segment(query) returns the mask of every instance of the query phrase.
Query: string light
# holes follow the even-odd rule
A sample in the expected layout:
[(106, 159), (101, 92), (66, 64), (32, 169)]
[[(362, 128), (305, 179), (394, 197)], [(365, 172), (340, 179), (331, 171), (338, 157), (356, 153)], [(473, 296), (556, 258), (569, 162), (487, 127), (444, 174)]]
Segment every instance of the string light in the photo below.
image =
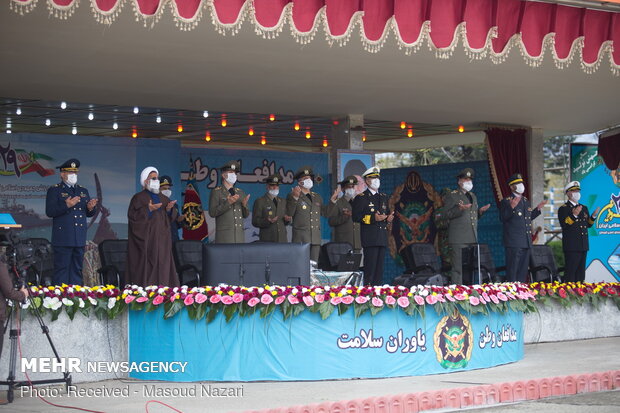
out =
[(363, 132), (362, 137), (362, 141), (365, 142), (366, 142), (366, 132)]
[(271, 121), (275, 121), (275, 116), (274, 114), (270, 114), (269, 116), (269, 120)]
[(400, 128), (403, 129), (405, 129), (407, 125), (406, 126), (406, 122), (402, 121), (400, 124)]
[(134, 127), (132, 130), (132, 138), (137, 138), (138, 136), (137, 129)]
[(11, 134), (12, 133), (11, 129), (7, 129), (6, 132), (7, 134)]
[(138, 114), (139, 113), (139, 109), (137, 106), (133, 108), (133, 112), (134, 114)]
[(412, 129), (408, 129), (407, 135), (410, 139), (411, 138), (415, 135), (414, 134)]
[(60, 106), (63, 110), (67, 108), (67, 103), (63, 101)]
[(204, 118), (208, 118), (209, 116), (209, 112), (205, 110), (204, 112), (203, 110), (203, 116)]
[(182, 124), (178, 124), (177, 128), (177, 132), (181, 133), (182, 131), (183, 133), (183, 128)]
[(308, 139), (312, 138), (311, 137), (311, 133), (308, 129), (305, 134), (305, 138)]
[(73, 125), (71, 133), (74, 135), (78, 134), (77, 133), (77, 128), (78, 127), (74, 126)]
[(211, 140), (211, 135), (209, 131), (207, 131), (205, 135), (205, 140), (206, 142), (210, 142)]
[(156, 123), (158, 123), (158, 124), (162, 122), (161, 116), (159, 114), (156, 118)]
[(221, 121), (221, 125), (222, 127), (226, 127), (227, 125), (227, 120), (225, 116), (223, 114)]
[(333, 123), (333, 125), (337, 126), (338, 124), (339, 126), (339, 121), (338, 120), (334, 120)]
[(267, 142), (265, 136), (262, 136), (261, 141), (260, 140), (261, 145), (266, 145)]
[(94, 119), (94, 115), (91, 111), (88, 115), (88, 119), (92, 121)]
[(322, 143), (322, 144), (323, 147), (327, 147), (328, 146), (328, 142), (327, 139), (324, 139)]
[(114, 122), (112, 127), (113, 127), (114, 130), (117, 130), (118, 128), (118, 123), (116, 122)]
[(22, 111), (20, 107), (19, 106), (16, 110), (16, 115), (21, 115), (22, 113)]
[(463, 125), (459, 125), (458, 128), (458, 132), (460, 133), (464, 132), (465, 129)]
[(50, 126), (51, 125), (51, 121), (49, 118), (45, 120), (45, 124), (46, 126)]
[(294, 125), (294, 130), (298, 131), (300, 130), (300, 126), (299, 122), (296, 122)]
[(251, 136), (255, 135), (254, 134), (254, 130), (251, 126), (248, 131), (248, 135)]

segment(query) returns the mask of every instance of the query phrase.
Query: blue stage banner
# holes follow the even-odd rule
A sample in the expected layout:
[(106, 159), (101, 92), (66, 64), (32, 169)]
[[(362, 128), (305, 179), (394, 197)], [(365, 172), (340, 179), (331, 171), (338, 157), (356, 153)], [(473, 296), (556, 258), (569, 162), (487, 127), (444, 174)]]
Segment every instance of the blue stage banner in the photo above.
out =
[(318, 313), (306, 312), (284, 321), (281, 312), (277, 310), (265, 318), (260, 318), (259, 312), (250, 317), (234, 317), (228, 324), (221, 312), (210, 325), (204, 319), (199, 321), (190, 320), (185, 310), (170, 319), (163, 319), (163, 308), (152, 312), (129, 311), (129, 363), (160, 362), (175, 362), (186, 363), (183, 372), (131, 372), (130, 377), (145, 380), (159, 380), (185, 382), (198, 381), (320, 380), (329, 379), (376, 378), (425, 375), (485, 368), (518, 361), (523, 358), (523, 313), (515, 312), (466, 315), (457, 312), (441, 316), (427, 306), (425, 317), (410, 316), (398, 309), (381, 311), (373, 316), (366, 312), (356, 319), (352, 309), (341, 315), (334, 314), (323, 321)]
[(598, 207), (602, 208), (593, 226), (588, 230), (589, 238), (589, 250), (586, 263), (586, 282), (597, 282), (601, 281), (612, 282), (620, 281), (620, 175), (619, 170), (610, 171), (598, 156), (597, 151), (599, 146), (586, 144), (571, 144), (570, 148), (571, 162), (571, 179), (580, 181), (581, 187), (581, 203), (587, 206), (591, 214)]
[[(270, 174), (280, 174), (283, 183), (280, 187), (280, 196), (286, 198), (295, 182), (294, 177), (295, 172), (302, 166), (311, 166), (316, 176), (315, 184), (311, 191), (319, 193), (323, 198), (324, 203), (328, 202), (332, 192), (330, 183), (328, 153), (287, 152), (270, 150), (252, 150), (197, 148), (183, 147), (180, 153), (181, 180), (186, 181), (189, 174), (190, 161), (192, 162), (196, 175), (197, 188), (199, 192), (204, 210), (208, 210), (210, 191), (221, 184), (221, 176), (219, 168), (230, 160), (237, 160), (241, 165), (241, 169), (236, 186), (244, 190), (250, 197), (248, 206), (251, 210), (254, 201), (265, 194), (266, 190), (264, 181)], [(258, 230), (251, 225), (251, 214), (245, 221), (245, 233), (247, 243), (258, 239)], [(323, 240), (330, 240), (330, 230), (327, 220), (323, 218), (321, 222)], [(215, 226), (215, 220), (207, 216), (209, 231), (209, 238), (214, 240)]]

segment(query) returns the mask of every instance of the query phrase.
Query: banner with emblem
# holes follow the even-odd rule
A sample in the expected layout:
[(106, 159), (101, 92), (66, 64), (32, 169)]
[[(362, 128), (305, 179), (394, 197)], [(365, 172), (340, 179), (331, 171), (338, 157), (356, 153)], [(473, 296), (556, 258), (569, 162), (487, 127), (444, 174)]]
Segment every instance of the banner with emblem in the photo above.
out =
[(284, 320), (281, 312), (275, 311), (272, 317), (262, 318), (258, 311), (253, 316), (238, 318), (233, 329), (222, 319), (226, 316), (220, 313), (209, 325), (190, 320), (187, 312), (181, 312), (174, 317), (163, 320), (162, 308), (152, 312), (129, 311), (129, 361), (137, 363), (150, 360), (171, 361), (178, 359), (179, 350), (183, 349), (183, 360), (188, 362), (185, 373), (130, 373), (130, 377), (145, 380), (196, 381), (315, 380), (363, 378), (378, 378), (437, 374), (492, 367), (521, 360), (524, 354), (523, 313), (508, 310), (504, 313), (493, 312), (472, 314), (456, 311), (449, 314), (438, 314), (433, 307), (427, 306), (423, 316), (417, 314), (410, 316), (399, 310), (383, 310), (373, 315), (370, 311), (357, 315), (351, 310), (323, 320), (318, 312), (304, 312), (292, 319)]
[(202, 207), (200, 196), (195, 186), (195, 173), (193, 160), (190, 156), (190, 168), (187, 183), (185, 187), (183, 204), (182, 209), (182, 213), (185, 217), (182, 233), (185, 240), (193, 240), (208, 241), (208, 226), (205, 217), (205, 213)]
[(603, 281), (612, 282), (620, 281), (620, 169), (609, 170), (597, 153), (597, 145), (587, 144), (571, 144), (570, 148), (571, 164), (571, 180), (580, 181), (581, 193), (580, 203), (587, 207), (590, 213), (594, 212), (596, 208), (600, 206), (600, 211), (592, 227), (588, 229), (589, 243), (589, 249), (586, 262), (586, 282), (593, 282)]

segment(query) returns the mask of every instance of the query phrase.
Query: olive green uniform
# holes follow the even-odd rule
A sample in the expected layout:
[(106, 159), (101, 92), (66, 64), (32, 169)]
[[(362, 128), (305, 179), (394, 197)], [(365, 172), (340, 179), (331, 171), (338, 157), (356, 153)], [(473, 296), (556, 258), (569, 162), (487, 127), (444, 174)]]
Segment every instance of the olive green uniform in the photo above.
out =
[(244, 224), (244, 218), (249, 217), (249, 210), (247, 206), (243, 206), (242, 202), (246, 195), (243, 190), (233, 187), (236, 195), (240, 197), (233, 205), (228, 202), (229, 191), (223, 185), (215, 188), (211, 191), (209, 203), (209, 216), (216, 218), (216, 224), (215, 243), (245, 243)]
[[(254, 201), (252, 212), (252, 224), (259, 229), (259, 240), (269, 242), (287, 242), (287, 236), (284, 219), (286, 212), (286, 199), (279, 197), (273, 197), (268, 194), (266, 194)], [(268, 220), (273, 218), (278, 217), (277, 221), (273, 223)]]
[(357, 251), (361, 250), (360, 229), (360, 224), (356, 222), (353, 222), (351, 215), (345, 215), (344, 210), (352, 211), (352, 206), (350, 201), (343, 196), (338, 199), (335, 203), (330, 201), (327, 208), (327, 214), (329, 225), (333, 228), (332, 233), (332, 241), (337, 242), (347, 242)]
[(326, 214), (326, 207), (324, 207), (322, 198), (318, 193), (312, 192), (305, 194), (302, 192), (296, 201), (291, 192), (288, 196), (286, 204), (286, 215), (291, 216), (293, 228), (292, 233), (292, 243), (307, 243), (311, 244), (311, 251), (310, 256), (311, 260), (318, 261), (321, 242), (321, 224), (320, 220), (321, 216)]

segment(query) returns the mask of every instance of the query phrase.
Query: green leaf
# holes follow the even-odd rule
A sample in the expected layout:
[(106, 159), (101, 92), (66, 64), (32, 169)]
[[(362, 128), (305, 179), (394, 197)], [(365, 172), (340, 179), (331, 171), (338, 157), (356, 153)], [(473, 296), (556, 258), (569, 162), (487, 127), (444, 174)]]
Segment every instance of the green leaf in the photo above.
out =
[(207, 310), (208, 306), (204, 303), (200, 304), (195, 304), (197, 303), (193, 304), (196, 306), (195, 320), (200, 320), (205, 317)]
[(332, 313), (334, 310), (335, 306), (334, 306), (328, 301), (323, 301), (325, 302), (321, 303), (319, 307), (320, 307), (319, 312), (323, 320), (327, 319)]
[(338, 314), (341, 315), (345, 313), (349, 309), (350, 305), (344, 304), (340, 303), (342, 304), (338, 304)]
[(155, 310), (159, 307), (158, 305), (154, 305), (152, 300), (150, 300), (146, 302), (146, 307), (145, 305), (146, 312), (151, 312)]
[(74, 305), (70, 306), (63, 306), (65, 309), (65, 311), (71, 320), (73, 320), (78, 306), (75, 302)]
[(60, 307), (60, 308), (56, 310), (52, 310), (52, 316), (51, 321), (56, 321), (58, 319), (60, 312), (61, 314), (62, 307)]
[(208, 311), (206, 315), (206, 323), (208, 324), (212, 322), (220, 311), (221, 309), (221, 305), (217, 304), (210, 306)]
[(361, 304), (355, 303), (353, 304), (354, 308), (354, 312), (355, 318), (358, 318), (363, 314), (369, 309), (368, 303)]
[(226, 322), (231, 322), (229, 321), (233, 318), (237, 311), (237, 303), (232, 303), (234, 304), (226, 305), (224, 309), (224, 313), (226, 320)]
[(166, 305), (170, 304), (166, 310), (166, 306), (164, 306), (165, 313), (164, 314), (164, 319), (168, 319), (172, 317), (181, 310), (184, 306), (184, 305), (183, 301), (177, 299), (171, 303), (166, 303)]
[[(276, 307), (275, 303), (271, 303), (266, 306), (261, 306), (260, 311), (260, 318), (264, 318), (271, 314), (275, 311)], [(254, 307), (255, 312), (257, 307)]]
[(382, 310), (383, 310), (383, 306), (379, 307), (372, 305), (370, 307), (370, 312), (372, 316), (376, 315), (376, 314)]
[(188, 314), (189, 319), (192, 320), (196, 320), (196, 315), (197, 311), (196, 306), (195, 308), (193, 304), (185, 307)]

